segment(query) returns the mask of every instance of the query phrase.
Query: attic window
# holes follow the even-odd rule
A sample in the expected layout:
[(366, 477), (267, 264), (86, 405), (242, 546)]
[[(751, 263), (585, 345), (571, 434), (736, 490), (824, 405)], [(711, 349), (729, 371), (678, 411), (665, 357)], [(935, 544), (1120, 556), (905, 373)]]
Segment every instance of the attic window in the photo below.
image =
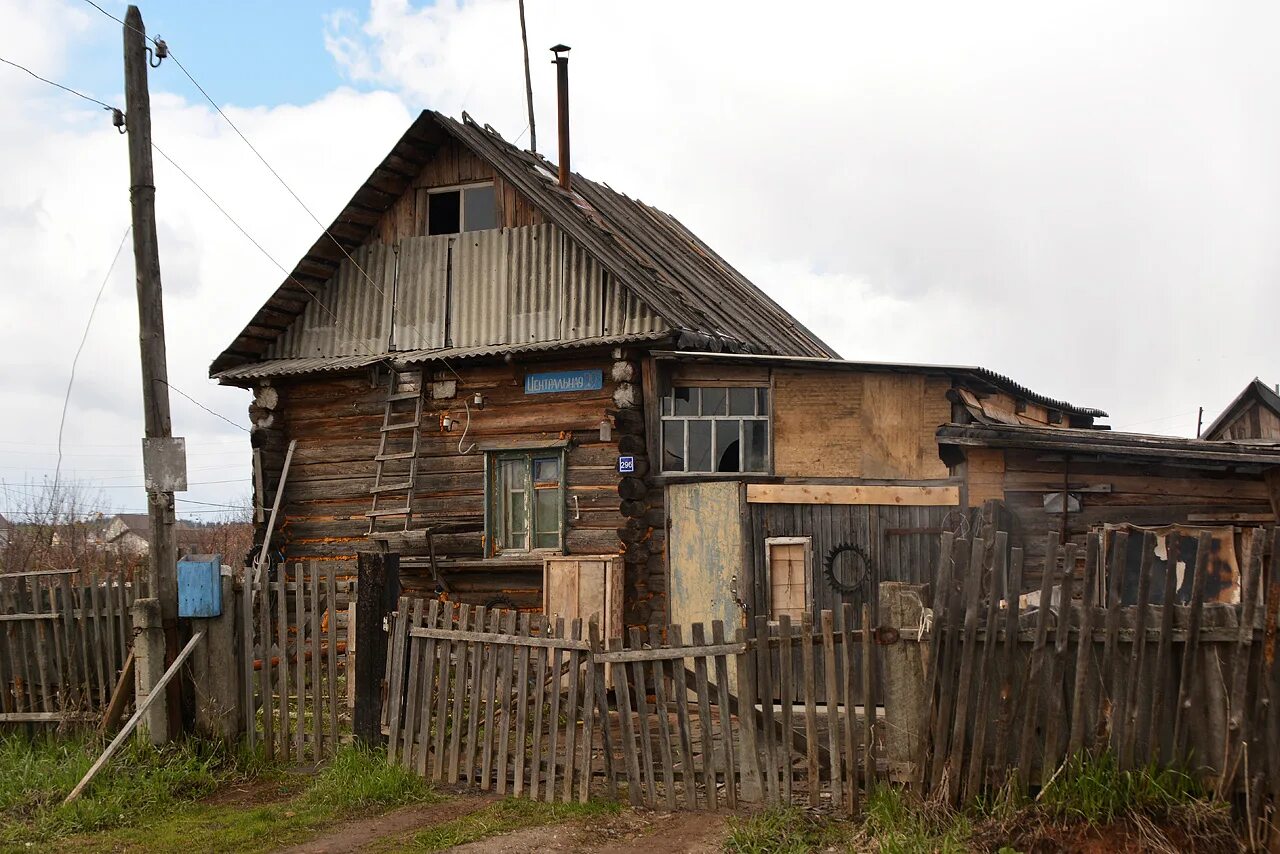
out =
[(428, 213), (427, 222), (429, 235), (445, 235), (498, 228), (495, 191), (492, 183), (465, 186), (429, 190), (428, 195)]
[(664, 472), (715, 473), (767, 473), (769, 465), (769, 389), (765, 387), (675, 387), (662, 400), (662, 468)]

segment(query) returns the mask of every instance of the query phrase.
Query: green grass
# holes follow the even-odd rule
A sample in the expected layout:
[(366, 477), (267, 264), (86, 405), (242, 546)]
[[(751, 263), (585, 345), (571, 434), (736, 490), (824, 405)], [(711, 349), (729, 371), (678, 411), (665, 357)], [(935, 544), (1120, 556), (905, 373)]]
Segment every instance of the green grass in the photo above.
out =
[(734, 854), (805, 854), (831, 847), (844, 848), (851, 837), (852, 827), (823, 815), (816, 815), (794, 807), (770, 809), (744, 817), (733, 816), (729, 820), (730, 835), (725, 842), (725, 850)]
[(888, 786), (877, 786), (867, 798), (862, 830), (864, 836), (875, 839), (882, 854), (927, 854), (934, 851), (949, 854), (969, 851), (968, 842), (972, 825), (966, 815), (932, 804), (924, 804), (899, 789)]
[[(102, 746), (95, 740), (36, 740), (14, 737), (0, 739), (0, 851), (30, 850), (31, 845), (79, 852), (145, 848), (150, 851), (189, 852), (195, 850), (249, 851), (305, 840), (326, 826), (347, 817), (434, 798), (426, 783), (405, 769), (388, 765), (383, 754), (345, 747), (322, 773), (310, 777), (287, 773), (246, 754), (232, 753), (192, 739), (158, 750), (135, 742), (122, 750), (75, 803), (64, 806), (61, 801), (95, 759)], [(272, 802), (254, 806), (202, 802), (211, 794), (236, 783), (253, 784), (255, 797)]]
[(521, 829), (616, 814), (621, 810), (621, 806), (615, 802), (593, 801), (586, 804), (562, 803), (548, 804), (524, 799), (508, 798), (453, 820), (417, 833), (408, 839), (395, 841), (395, 850), (408, 850), (422, 852), (442, 851), (454, 846)]
[(1107, 824), (1122, 816), (1135, 814), (1162, 819), (1175, 809), (1206, 798), (1208, 794), (1188, 775), (1175, 769), (1160, 769), (1150, 766), (1128, 771), (1120, 769), (1110, 752), (1088, 759), (1074, 757), (1040, 794), (1036, 806), (1049, 817), (1060, 820), (1082, 821), (1091, 826)]

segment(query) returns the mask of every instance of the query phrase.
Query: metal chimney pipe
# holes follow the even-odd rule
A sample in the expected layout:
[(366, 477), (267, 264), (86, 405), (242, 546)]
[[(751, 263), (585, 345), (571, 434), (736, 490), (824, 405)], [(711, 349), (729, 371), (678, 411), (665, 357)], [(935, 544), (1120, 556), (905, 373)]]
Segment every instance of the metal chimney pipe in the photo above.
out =
[(558, 132), (558, 177), (560, 186), (566, 190), (571, 190), (568, 73), (568, 57), (569, 47), (561, 43), (551, 48), (555, 56), (554, 63), (557, 68)]

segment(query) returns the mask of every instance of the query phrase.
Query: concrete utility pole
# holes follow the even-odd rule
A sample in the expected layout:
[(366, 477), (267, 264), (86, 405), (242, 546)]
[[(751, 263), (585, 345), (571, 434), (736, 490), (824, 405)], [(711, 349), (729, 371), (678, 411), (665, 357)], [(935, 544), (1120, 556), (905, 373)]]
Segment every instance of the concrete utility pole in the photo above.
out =
[[(149, 577), (151, 596), (158, 598), (165, 635), (166, 663), (171, 662), (178, 651), (176, 557), (174, 493), (168, 479), (157, 477), (149, 451), (157, 447), (164, 458), (172, 453), (171, 421), (167, 377), (167, 363), (155, 213), (155, 192), (151, 140), (150, 107), (147, 73), (149, 61), (144, 26), (138, 7), (128, 6), (123, 33), (126, 110), (133, 234), (140, 330), (140, 342), (145, 420), (144, 465), (147, 470), (148, 506), (152, 538), (149, 553)], [(171, 681), (167, 699), (171, 733), (181, 727), (172, 725), (180, 720), (180, 685)]]

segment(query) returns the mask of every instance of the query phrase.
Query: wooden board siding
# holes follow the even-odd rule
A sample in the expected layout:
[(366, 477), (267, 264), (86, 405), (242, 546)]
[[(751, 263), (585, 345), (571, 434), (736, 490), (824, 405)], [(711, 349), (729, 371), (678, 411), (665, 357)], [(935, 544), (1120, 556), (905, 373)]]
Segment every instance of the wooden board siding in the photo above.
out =
[[(455, 397), (425, 401), (414, 509), (415, 523), (450, 522), (461, 524), (462, 531), (434, 536), (437, 557), (454, 567), (448, 578), (461, 600), (480, 604), (500, 591), (523, 607), (539, 605), (542, 570), (541, 557), (502, 562), (483, 559), (484, 487), (482, 451), (459, 454), (459, 448), (489, 442), (569, 440), (566, 471), (566, 550), (571, 554), (621, 554), (624, 548), (619, 533), (629, 521), (621, 515), (617, 461), (621, 431), (604, 443), (599, 438), (599, 423), (616, 409), (609, 356), (534, 363), (530, 364), (454, 365), (456, 371), (438, 370), (430, 379), (456, 382)], [(273, 445), (297, 438), (298, 445), (286, 485), (280, 539), (289, 560), (313, 559), (352, 562), (356, 551), (374, 547), (365, 536), (385, 392), (385, 380), (371, 388), (368, 374), (318, 377), (278, 383), (270, 438)], [(605, 380), (602, 390), (559, 394), (524, 395), (525, 371), (592, 369), (603, 369)], [(410, 589), (430, 587), (424, 569), (402, 572)], [(462, 438), (468, 415), (462, 403), (478, 392), (484, 396), (483, 408), (470, 407), (470, 427)], [(268, 462), (267, 494), (272, 495), (279, 462)], [(445, 434), (437, 426), (445, 412), (458, 422), (454, 430)], [(404, 546), (405, 558), (426, 553), (423, 545)], [(661, 516), (661, 491), (653, 491), (644, 501), (657, 501), (657, 515)]]
[(1253, 400), (1232, 420), (1218, 430), (1220, 435), (1214, 437), (1226, 440), (1246, 440), (1251, 439), (1280, 440), (1280, 417), (1276, 413)]
[(927, 486), (862, 484), (854, 485), (805, 484), (748, 484), (747, 499), (749, 503), (782, 504), (887, 505), (892, 506), (957, 506), (959, 502), (959, 486), (941, 484)]
[(448, 187), (472, 182), (493, 181), (498, 209), (498, 220), (502, 228), (540, 224), (546, 220), (524, 196), (497, 177), (492, 168), (473, 153), (451, 141), (440, 147), (415, 178), (411, 185), (379, 220), (368, 242), (393, 244), (404, 238), (426, 234), (427, 191), (432, 188)]
[(938, 456), (934, 433), (937, 426), (950, 421), (949, 378), (916, 374), (856, 373), (779, 369), (774, 371), (773, 437), (775, 474), (803, 477), (850, 477), (917, 480), (946, 478), (950, 473)]
[(1004, 451), (998, 449), (972, 448), (968, 454), (965, 463), (965, 477), (968, 507), (979, 507), (988, 500), (1003, 500), (1005, 496), (1005, 470)]
[[(1064, 478), (1080, 501), (1080, 511), (1067, 514), (1067, 530), (1070, 541), (1083, 545), (1090, 527), (1126, 522), (1142, 526), (1178, 524), (1205, 525), (1268, 523), (1274, 521), (1265, 483), (1259, 475), (1245, 474), (1234, 475), (1168, 465), (1073, 459), (1064, 463), (1062, 455), (1023, 449), (998, 450), (967, 448), (967, 482), (970, 506), (979, 506), (974, 494), (997, 498), (994, 474), (996, 455), (1003, 455), (1004, 470), (999, 484), (1004, 493), (1002, 505), (1011, 516), (1010, 545), (1024, 547), (1028, 568), (1043, 563), (1046, 534), (1061, 530), (1063, 516), (1044, 510), (1044, 495), (1062, 490)], [(1037, 589), (1041, 580), (1037, 572), (1027, 572), (1023, 582), (1024, 592)]]

